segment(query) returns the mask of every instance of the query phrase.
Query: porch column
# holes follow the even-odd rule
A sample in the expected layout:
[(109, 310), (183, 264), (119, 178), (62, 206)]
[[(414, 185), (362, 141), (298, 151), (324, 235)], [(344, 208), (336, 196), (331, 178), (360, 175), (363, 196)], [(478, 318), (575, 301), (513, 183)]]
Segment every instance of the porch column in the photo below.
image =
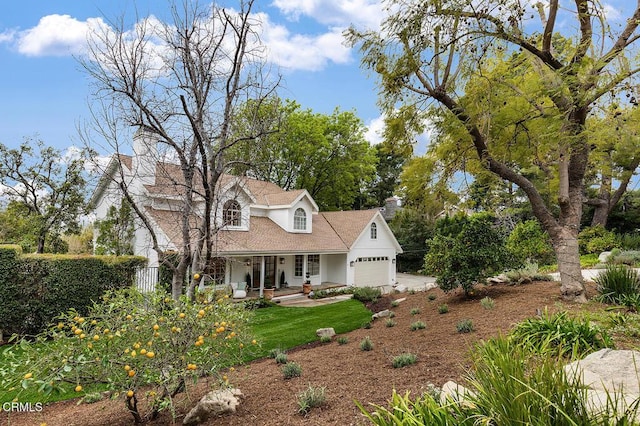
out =
[(261, 255), (260, 281), (259, 293), (259, 297), (263, 297), (263, 293), (265, 276), (265, 257)]

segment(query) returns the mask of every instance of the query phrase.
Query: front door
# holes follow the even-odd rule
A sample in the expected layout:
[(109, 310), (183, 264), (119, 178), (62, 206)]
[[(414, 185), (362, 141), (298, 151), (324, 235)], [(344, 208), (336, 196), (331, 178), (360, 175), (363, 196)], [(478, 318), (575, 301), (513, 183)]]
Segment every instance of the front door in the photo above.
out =
[(265, 257), (255, 256), (252, 260), (253, 265), (252, 284), (252, 289), (260, 289), (260, 282), (262, 265), (262, 261), (264, 258), (264, 281), (265, 287), (271, 286), (275, 288), (276, 280), (276, 268), (277, 256), (263, 256)]

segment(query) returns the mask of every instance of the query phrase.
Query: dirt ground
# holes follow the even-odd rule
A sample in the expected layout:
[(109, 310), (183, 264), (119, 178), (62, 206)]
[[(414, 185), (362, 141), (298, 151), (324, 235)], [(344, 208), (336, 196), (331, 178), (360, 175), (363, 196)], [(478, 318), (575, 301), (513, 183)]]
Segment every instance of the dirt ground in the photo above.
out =
[[(209, 420), (205, 425), (363, 425), (368, 424), (354, 403), (358, 401), (366, 406), (370, 403), (386, 405), (394, 389), (401, 393), (409, 391), (414, 395), (420, 394), (430, 384), (440, 386), (449, 380), (460, 380), (466, 369), (466, 356), (471, 344), (508, 330), (514, 323), (536, 315), (537, 308), (550, 311), (580, 309), (586, 306), (562, 303), (558, 282), (537, 282), (518, 286), (499, 285), (480, 287), (472, 299), (466, 299), (459, 293), (445, 294), (438, 289), (412, 294), (396, 294), (382, 300), (371, 309), (375, 312), (389, 307), (395, 314), (395, 327), (386, 327), (386, 319), (377, 319), (369, 329), (363, 328), (347, 333), (348, 343), (340, 345), (335, 341), (323, 344), (315, 343), (289, 351), (289, 360), (299, 363), (303, 369), (301, 377), (285, 380), (279, 366), (272, 359), (258, 360), (228, 373), (230, 383), (242, 391), (244, 398), (236, 414)], [(14, 414), (9, 419), (5, 412), (0, 419), (0, 425), (16, 426), (39, 425), (44, 422), (49, 426), (121, 426), (134, 424), (132, 418), (127, 412), (122, 398), (78, 405), (75, 400), (45, 406), (41, 412)], [(184, 415), (213, 385), (202, 379), (179, 403), (175, 422), (167, 412), (150, 425), (181, 425)], [(310, 385), (326, 387), (327, 402), (323, 407), (315, 408), (305, 417), (297, 413), (296, 395)], [(392, 357), (406, 352), (418, 355), (417, 364), (395, 370), (391, 363)], [(475, 331), (467, 334), (457, 333), (456, 324), (463, 319), (472, 320)], [(360, 341), (368, 335), (374, 343), (373, 351), (365, 352), (360, 349)], [(495, 299), (495, 307), (491, 310), (484, 309), (479, 302), (485, 295)], [(411, 332), (410, 325), (417, 321), (425, 322), (427, 328)], [(449, 306), (449, 313), (439, 315), (438, 306), (445, 303)], [(390, 307), (391, 299), (407, 298), (395, 307)], [(589, 285), (589, 295), (594, 295), (594, 288)], [(430, 294), (436, 295), (435, 301), (427, 299)], [(419, 309), (419, 313), (411, 315), (413, 308)]]

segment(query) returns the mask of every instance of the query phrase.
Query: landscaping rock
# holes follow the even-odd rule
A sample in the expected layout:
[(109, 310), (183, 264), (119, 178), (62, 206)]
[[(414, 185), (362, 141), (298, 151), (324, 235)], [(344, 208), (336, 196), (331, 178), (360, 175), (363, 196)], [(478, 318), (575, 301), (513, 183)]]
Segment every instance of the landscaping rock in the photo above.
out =
[(466, 406), (471, 407), (472, 404), (468, 401), (468, 398), (474, 396), (474, 393), (470, 390), (452, 381), (448, 381), (442, 386), (440, 394), (440, 401), (442, 405), (449, 403), (454, 402), (462, 406)]
[(222, 389), (210, 392), (203, 397), (198, 403), (185, 417), (183, 421), (183, 425), (188, 426), (201, 424), (211, 417), (226, 414), (231, 414), (236, 412), (236, 408), (240, 403), (240, 399), (243, 395), (239, 389)]
[(604, 251), (606, 252), (602, 252), (598, 257), (598, 261), (601, 263), (606, 263), (611, 255), (612, 254), (611, 251)]
[(594, 413), (599, 412), (606, 408), (608, 399), (617, 402), (617, 413), (623, 413), (640, 395), (640, 352), (631, 350), (622, 350), (602, 349), (589, 355), (583, 359), (566, 365), (564, 368), (569, 380), (577, 377), (580, 383), (588, 388), (587, 392), (588, 406)]
[(511, 280), (504, 274), (500, 274), (500, 275), (493, 277), (488, 278), (487, 281), (490, 284), (501, 284), (510, 283)]
[(396, 292), (401, 293), (406, 292), (408, 290), (407, 287), (401, 284), (398, 285), (394, 287), (394, 289)]
[(379, 319), (377, 318), (389, 317), (391, 312), (391, 311), (387, 309), (382, 311), (381, 311), (372, 315), (372, 320)]
[(332, 337), (336, 335), (334, 328), (323, 328), (316, 330), (316, 335), (321, 338), (324, 337)]

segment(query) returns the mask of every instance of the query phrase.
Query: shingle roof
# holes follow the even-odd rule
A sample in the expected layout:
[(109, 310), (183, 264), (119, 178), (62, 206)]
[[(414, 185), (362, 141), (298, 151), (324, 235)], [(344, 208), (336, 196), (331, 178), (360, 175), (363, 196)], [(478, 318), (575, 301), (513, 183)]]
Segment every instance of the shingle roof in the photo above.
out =
[(319, 214), (324, 216), (338, 236), (339, 235), (346, 246), (350, 248), (355, 242), (365, 228), (379, 211), (379, 209), (371, 209), (367, 210), (340, 211), (332, 212), (323, 212)]
[[(215, 251), (222, 255), (253, 253), (300, 253), (309, 252), (318, 253), (322, 252), (343, 253), (347, 252), (348, 248), (322, 214), (312, 215), (313, 233), (289, 233), (283, 229), (269, 218), (252, 216), (250, 220), (250, 231), (228, 230), (220, 230), (215, 237)], [(147, 207), (146, 211), (175, 246), (179, 248), (183, 242), (180, 226), (182, 217), (180, 212), (164, 210), (159, 210)], [(191, 239), (196, 240), (196, 219), (191, 219), (192, 234)]]

